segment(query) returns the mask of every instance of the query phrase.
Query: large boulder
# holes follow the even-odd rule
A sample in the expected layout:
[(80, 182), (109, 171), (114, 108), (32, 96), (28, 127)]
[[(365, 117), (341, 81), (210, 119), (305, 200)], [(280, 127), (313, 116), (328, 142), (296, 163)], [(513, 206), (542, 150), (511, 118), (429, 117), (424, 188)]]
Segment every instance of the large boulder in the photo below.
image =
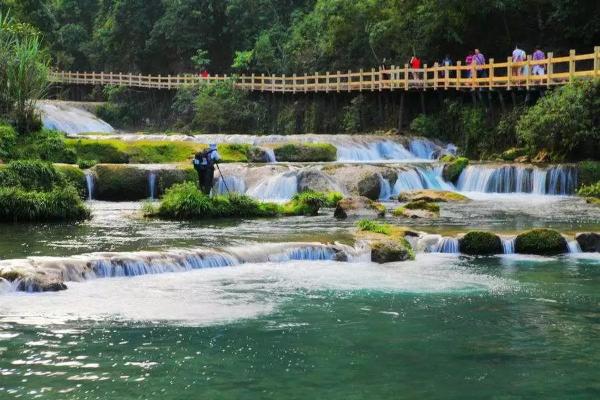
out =
[(278, 161), (287, 162), (331, 162), (337, 160), (337, 150), (335, 146), (325, 143), (288, 143), (274, 147), (274, 152)]
[(464, 169), (469, 165), (469, 160), (464, 157), (458, 157), (447, 161), (445, 165), (443, 171), (443, 176), (446, 181), (456, 182)]
[(115, 164), (98, 164), (93, 169), (95, 176), (95, 198), (99, 200), (118, 201), (132, 201), (144, 199), (149, 197), (148, 186), (148, 176), (149, 172), (134, 166)]
[(600, 233), (585, 232), (587, 233), (578, 233), (575, 238), (577, 241), (580, 247), (583, 252), (600, 252)]
[(376, 174), (367, 174), (357, 181), (358, 195), (366, 197), (372, 200), (378, 200), (380, 195), (381, 189), (381, 182), (380, 177)]
[(433, 202), (466, 202), (471, 200), (467, 197), (459, 193), (448, 191), (443, 191), (427, 189), (417, 190), (405, 192), (401, 193), (398, 197), (398, 200), (402, 202), (420, 201)]
[(557, 231), (549, 229), (533, 229), (517, 236), (515, 243), (515, 252), (521, 254), (548, 255), (556, 255), (568, 252), (568, 245), (566, 239)]
[(339, 184), (328, 174), (316, 168), (307, 168), (300, 171), (298, 175), (298, 191), (303, 192), (303, 191), (328, 192), (343, 192), (343, 190)]
[(371, 242), (371, 261), (382, 264), (385, 263), (396, 262), (409, 260), (415, 258), (409, 243), (404, 239), (382, 239)]
[(385, 206), (379, 203), (373, 201), (365, 197), (357, 196), (353, 197), (348, 197), (339, 201), (335, 209), (334, 216), (340, 219), (344, 219), (349, 217), (376, 218), (385, 216)]
[(493, 233), (480, 231), (471, 231), (459, 239), (459, 246), (461, 253), (472, 255), (490, 255), (503, 253), (503, 249), (502, 242), (499, 236)]

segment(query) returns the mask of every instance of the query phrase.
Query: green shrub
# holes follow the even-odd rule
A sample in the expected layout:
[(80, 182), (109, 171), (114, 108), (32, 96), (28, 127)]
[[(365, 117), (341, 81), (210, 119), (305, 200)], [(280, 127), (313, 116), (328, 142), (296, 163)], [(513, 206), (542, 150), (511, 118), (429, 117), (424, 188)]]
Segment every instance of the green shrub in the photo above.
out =
[(513, 161), (517, 158), (527, 155), (527, 149), (523, 148), (519, 148), (513, 147), (503, 152), (500, 157), (502, 160), (509, 161)]
[(424, 210), (436, 213), (439, 213), (440, 209), (439, 205), (422, 200), (415, 200), (417, 201), (412, 201), (408, 203), (404, 206), (404, 208), (414, 210)]
[(277, 160), (285, 162), (323, 162), (336, 161), (337, 157), (337, 149), (332, 144), (314, 143), (308, 143), (304, 144), (286, 144), (275, 147), (274, 150)]
[(324, 207), (327, 202), (327, 197), (324, 193), (311, 191), (304, 191), (293, 196), (292, 200), (284, 205), (283, 210), (284, 214), (291, 215), (302, 215), (313, 216), (317, 215), (320, 208)]
[(66, 182), (75, 188), (81, 197), (84, 199), (87, 191), (87, 186), (85, 174), (80, 168), (75, 166), (69, 165), (58, 165), (54, 167), (63, 175)]
[(322, 207), (331, 208), (335, 208), (341, 200), (345, 199), (344, 198), (343, 194), (339, 192), (330, 192), (326, 193), (326, 199), (325, 203)]
[(98, 163), (108, 163), (115, 164), (126, 163), (129, 161), (129, 157), (124, 150), (125, 144), (124, 142), (115, 140), (99, 140), (77, 139), (66, 139), (66, 144), (75, 151), (77, 158), (83, 160), (94, 160)]
[(5, 161), (14, 157), (15, 148), (17, 143), (17, 135), (15, 131), (11, 126), (5, 125), (0, 125), (0, 160)]
[(412, 120), (410, 126), (410, 130), (422, 136), (431, 137), (436, 137), (441, 131), (439, 118), (433, 115), (420, 114)]
[(540, 149), (547, 149), (556, 161), (583, 159), (600, 159), (600, 104), (600, 80), (594, 81), (582, 81), (560, 87), (543, 97), (521, 117), (517, 126), (517, 132), (520, 138), (527, 147), (530, 155), (535, 155)]
[(453, 160), (449, 163), (445, 164), (443, 172), (443, 176), (446, 181), (456, 182), (460, 176), (462, 172), (469, 164), (469, 160), (464, 157), (458, 157)]
[(99, 164), (93, 168), (96, 177), (95, 194), (95, 198), (99, 200), (118, 201), (132, 201), (144, 199), (149, 197), (148, 188), (148, 171), (143, 170), (132, 166), (122, 165)]
[(41, 161), (29, 160), (23, 160), (21, 161), (12, 161), (0, 170), (0, 187), (10, 187), (19, 188), (29, 191), (34, 190), (49, 191), (57, 187), (65, 186), (65, 178), (52, 164)]
[(591, 185), (595, 183), (600, 181), (600, 161), (583, 161), (577, 164), (578, 174), (578, 184), (581, 186), (587, 185)]
[(257, 201), (247, 196), (239, 195), (218, 196), (210, 197), (205, 195), (197, 189), (196, 185), (188, 181), (187, 183), (177, 184), (167, 190), (160, 204), (158, 211), (158, 216), (168, 219), (189, 220), (197, 219), (230, 218), (273, 217), (280, 214), (281, 210), (279, 205), (272, 203), (265, 203)]
[(586, 197), (591, 197), (600, 198), (600, 180), (596, 183), (591, 185), (583, 186), (578, 190), (578, 194), (581, 196)]
[(524, 254), (545, 255), (555, 255), (567, 252), (568, 247), (565, 239), (559, 232), (549, 229), (534, 229), (517, 236), (515, 243), (515, 249), (516, 253)]
[(486, 255), (501, 254), (503, 250), (502, 242), (499, 236), (493, 233), (480, 231), (473, 231), (469, 232), (459, 240), (460, 251), (465, 254), (472, 255)]
[(33, 191), (26, 191), (22, 189), (14, 187), (2, 187), (0, 190), (0, 222), (30, 222), (53, 221), (75, 221), (89, 218), (90, 213), (83, 203), (75, 189), (71, 187), (61, 188), (57, 188), (49, 192)]
[(93, 167), (98, 164), (98, 161), (96, 160), (78, 159), (77, 162), (78, 167), (81, 169), (89, 169)]

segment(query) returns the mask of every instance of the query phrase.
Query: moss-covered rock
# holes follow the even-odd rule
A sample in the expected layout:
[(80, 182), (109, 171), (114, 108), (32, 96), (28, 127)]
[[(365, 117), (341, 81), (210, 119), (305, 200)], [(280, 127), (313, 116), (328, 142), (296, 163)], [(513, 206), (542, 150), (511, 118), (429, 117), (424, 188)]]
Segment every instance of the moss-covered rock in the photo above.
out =
[(112, 163), (117, 164), (129, 162), (129, 157), (125, 150), (126, 146), (124, 142), (113, 140), (99, 140), (77, 139), (67, 139), (65, 142), (67, 146), (75, 151), (79, 160), (92, 160), (98, 163)]
[(404, 206), (406, 209), (413, 210), (424, 210), (429, 211), (435, 213), (439, 213), (440, 209), (439, 205), (425, 201), (426, 200), (416, 200), (408, 203)]
[(376, 174), (368, 174), (370, 173), (364, 175), (358, 180), (357, 185), (358, 195), (366, 197), (372, 200), (378, 200), (381, 192), (381, 182), (379, 176)]
[(400, 193), (397, 199), (401, 202), (424, 201), (432, 203), (441, 202), (467, 202), (471, 200), (467, 197), (459, 193), (448, 191), (442, 191), (427, 189), (417, 190)]
[(470, 231), (459, 240), (460, 251), (465, 254), (472, 255), (490, 255), (503, 253), (503, 248), (501, 238), (497, 235), (493, 233), (481, 231)]
[(443, 174), (444, 180), (452, 182), (456, 182), (464, 169), (469, 165), (469, 160), (464, 157), (458, 157), (453, 160), (449, 162), (444, 165)]
[(289, 144), (280, 145), (274, 148), (275, 155), (278, 161), (287, 162), (323, 162), (336, 161), (337, 157), (337, 149), (332, 144), (318, 143), (287, 143)]
[(386, 209), (382, 204), (373, 201), (365, 197), (356, 196), (354, 197), (348, 197), (343, 199), (338, 202), (334, 212), (334, 216), (339, 219), (344, 219), (350, 217), (365, 217), (376, 218), (385, 216)]
[(393, 262), (399, 262), (414, 259), (413, 253), (409, 243), (404, 239), (395, 240), (389, 239), (381, 239), (371, 243), (371, 261), (381, 264)]
[(126, 165), (104, 164), (94, 166), (93, 171), (96, 177), (95, 198), (99, 200), (118, 201), (132, 201), (144, 199), (149, 197), (148, 188), (148, 171), (131, 166)]
[(523, 148), (521, 148), (513, 147), (503, 152), (500, 156), (501, 159), (505, 161), (514, 161), (518, 158), (525, 156), (528, 154), (527, 149)]
[(568, 244), (564, 237), (557, 231), (549, 229), (535, 229), (522, 233), (516, 237), (515, 248), (516, 253), (524, 254), (545, 255), (555, 255), (564, 253), (568, 251)]

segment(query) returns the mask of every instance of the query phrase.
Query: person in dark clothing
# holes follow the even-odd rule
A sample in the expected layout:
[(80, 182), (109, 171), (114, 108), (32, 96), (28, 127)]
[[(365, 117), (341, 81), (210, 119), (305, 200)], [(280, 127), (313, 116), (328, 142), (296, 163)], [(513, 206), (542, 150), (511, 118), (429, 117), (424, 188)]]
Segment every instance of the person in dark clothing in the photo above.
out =
[(216, 163), (221, 159), (218, 153), (216, 144), (211, 144), (208, 149), (205, 150), (196, 154), (193, 161), (194, 168), (198, 172), (200, 189), (204, 194), (209, 195), (213, 186), (214, 180), (215, 163)]

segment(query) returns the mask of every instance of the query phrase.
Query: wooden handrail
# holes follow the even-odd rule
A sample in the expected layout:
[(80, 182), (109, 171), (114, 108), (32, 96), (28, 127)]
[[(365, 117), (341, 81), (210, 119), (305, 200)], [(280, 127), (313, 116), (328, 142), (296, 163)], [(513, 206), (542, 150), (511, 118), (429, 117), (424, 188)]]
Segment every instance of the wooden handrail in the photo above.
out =
[[(577, 54), (572, 49), (568, 56), (556, 57), (550, 52), (546, 59), (537, 61), (530, 58), (521, 62), (512, 62), (509, 56), (506, 62), (495, 62), (491, 58), (488, 64), (479, 66), (463, 65), (460, 61), (454, 66), (441, 66), (436, 63), (432, 66), (412, 70), (408, 65), (357, 71), (331, 72), (287, 76), (283, 75), (258, 75), (230, 77), (217, 75), (205, 77), (189, 74), (161, 76), (99, 72), (82, 72), (54, 71), (50, 73), (50, 82), (60, 84), (109, 85), (173, 90), (185, 86), (207, 84), (232, 79), (237, 88), (253, 91), (290, 93), (360, 91), (406, 90), (471, 89), (483, 88), (494, 89), (531, 88), (541, 86), (548, 87), (566, 84), (574, 79), (591, 79), (600, 76), (600, 46), (596, 46), (593, 53)], [(532, 70), (535, 65), (543, 66), (544, 74), (534, 76)], [(478, 71), (485, 71), (485, 76), (478, 76)]]

